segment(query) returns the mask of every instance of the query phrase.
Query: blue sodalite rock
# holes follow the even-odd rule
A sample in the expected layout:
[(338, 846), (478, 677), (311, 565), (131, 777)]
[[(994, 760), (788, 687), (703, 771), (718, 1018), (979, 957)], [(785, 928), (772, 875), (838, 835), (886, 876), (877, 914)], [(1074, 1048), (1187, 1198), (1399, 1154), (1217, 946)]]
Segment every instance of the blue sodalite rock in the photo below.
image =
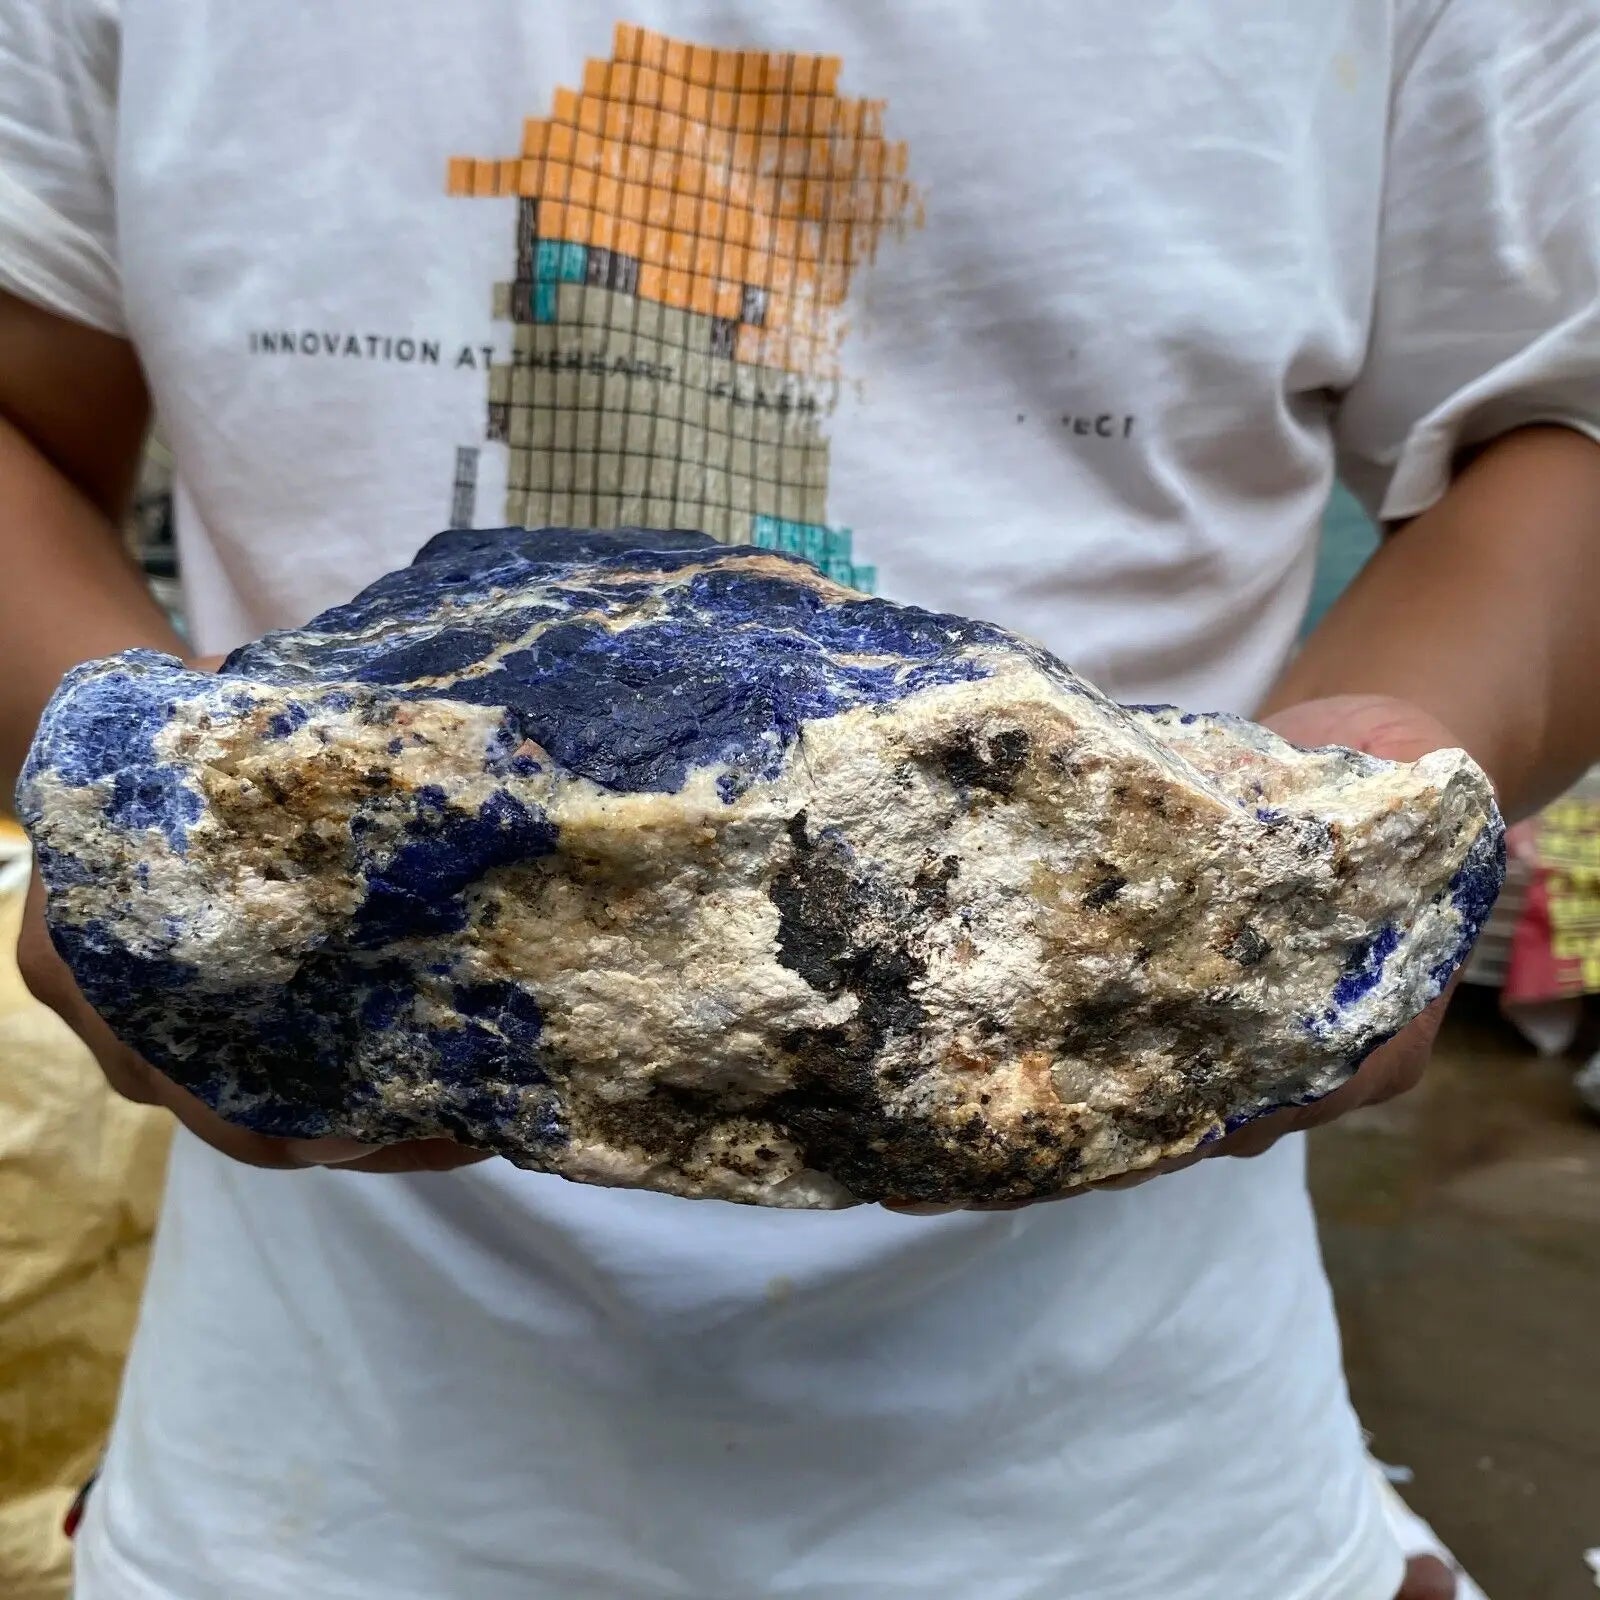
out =
[(237, 650), (214, 676), (142, 650), (74, 670), (47, 710), (18, 794), (48, 886), (51, 934), (92, 1002), (149, 1060), (229, 1118), (269, 1134), (386, 1140), (442, 1133), (574, 1179), (788, 1206), (1027, 1199), (1149, 1164), (1274, 1107), (1322, 1095), (1438, 993), (1471, 944), (1501, 879), (1501, 829), (1484, 776), (1458, 751), (1399, 766), (1343, 751), (1301, 752), (1240, 720), (1115, 706), (1044, 652), (991, 625), (861, 598), (794, 558), (681, 533), (504, 529), (439, 535), (414, 562), (310, 623)]

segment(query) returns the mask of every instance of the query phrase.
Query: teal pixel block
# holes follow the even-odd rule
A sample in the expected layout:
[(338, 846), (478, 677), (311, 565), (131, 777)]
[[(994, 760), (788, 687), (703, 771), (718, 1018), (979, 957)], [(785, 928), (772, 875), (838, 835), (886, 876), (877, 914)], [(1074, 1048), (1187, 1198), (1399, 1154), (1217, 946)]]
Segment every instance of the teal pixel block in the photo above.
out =
[(536, 282), (566, 282), (581, 283), (585, 281), (587, 268), (587, 248), (581, 244), (553, 239), (540, 239), (537, 244), (534, 263), (534, 278)]
[(581, 284), (585, 281), (587, 270), (587, 247), (581, 244), (567, 242), (562, 245), (562, 253), (560, 275), (562, 281)]
[(534, 282), (532, 292), (532, 305), (534, 321), (538, 323), (550, 323), (556, 321), (557, 293), (557, 282), (550, 280), (543, 280)]
[(750, 540), (755, 546), (800, 556), (814, 564), (834, 581), (871, 593), (876, 587), (876, 568), (872, 566), (855, 566), (852, 560), (853, 533), (851, 529), (796, 522), (756, 513), (752, 518)]

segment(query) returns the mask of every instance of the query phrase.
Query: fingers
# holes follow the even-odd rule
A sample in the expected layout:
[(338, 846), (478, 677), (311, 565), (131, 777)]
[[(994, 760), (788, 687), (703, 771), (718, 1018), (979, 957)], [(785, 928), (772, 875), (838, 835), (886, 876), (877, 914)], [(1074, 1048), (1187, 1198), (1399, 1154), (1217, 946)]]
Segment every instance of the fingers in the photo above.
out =
[(1453, 747), (1460, 741), (1431, 714), (1405, 701), (1382, 695), (1343, 695), (1308, 701), (1280, 708), (1264, 718), (1265, 725), (1293, 743), (1306, 747), (1341, 745), (1393, 760), (1412, 761), (1434, 750)]
[[(261, 1134), (227, 1121), (198, 1098), (153, 1068), (149, 1068), (156, 1085), (159, 1103), (166, 1107), (186, 1129), (218, 1152), (244, 1164), (268, 1170), (295, 1170), (318, 1164), (305, 1149), (297, 1151), (295, 1145), (309, 1146), (319, 1141), (294, 1141)], [(337, 1141), (341, 1145), (351, 1145), (352, 1141)]]
[(1455, 985), (1454, 978), (1443, 994), (1396, 1036), (1367, 1057), (1350, 1079), (1332, 1092), (1306, 1106), (1290, 1107), (1256, 1119), (1204, 1149), (1205, 1157), (1253, 1158), (1265, 1153), (1287, 1134), (1321, 1126), (1361, 1107), (1380, 1104), (1412, 1090), (1420, 1083)]
[(452, 1170), (489, 1159), (490, 1153), (469, 1148), (449, 1138), (425, 1138), (378, 1145), (340, 1137), (293, 1139), (264, 1135), (227, 1121), (209, 1106), (146, 1063), (141, 1062), (154, 1090), (155, 1102), (168, 1108), (191, 1133), (229, 1158), (264, 1170), (293, 1171), (316, 1167), (363, 1173), (440, 1172)]
[[(137, 1068), (139, 1087), (145, 1092), (128, 1096), (167, 1108), (186, 1129), (218, 1152), (244, 1164), (266, 1170), (293, 1171), (317, 1167), (364, 1173), (437, 1172), (452, 1170), (488, 1159), (489, 1153), (465, 1147), (448, 1138), (426, 1138), (379, 1145), (346, 1138), (289, 1139), (264, 1135), (231, 1122), (120, 1044), (115, 1047)], [(127, 1092), (108, 1068), (107, 1075), (119, 1092)]]
[(1200, 1154), (1205, 1160), (1220, 1157), (1252, 1159), (1267, 1153), (1288, 1134), (1298, 1131), (1305, 1126), (1305, 1114), (1310, 1108), (1289, 1107), (1258, 1118), (1206, 1146)]
[[(493, 1153), (464, 1146), (448, 1138), (430, 1138), (406, 1141), (384, 1147), (372, 1147), (368, 1155), (336, 1164), (336, 1171), (369, 1174), (417, 1173), (439, 1173), (452, 1171), (489, 1160)], [(312, 1162), (317, 1165), (329, 1164), (324, 1162)], [(317, 1145), (323, 1141), (309, 1141)]]
[(76, 985), (49, 938), (44, 917), (44, 889), (40, 873), (35, 869), (30, 880), (17, 947), (17, 965), (25, 984), (37, 1000), (59, 1012), (77, 993)]
[(18, 944), (17, 966), (27, 988), (37, 1000), (52, 1010), (88, 1045), (113, 1089), (125, 1098), (143, 1104), (159, 1104), (159, 1091), (153, 1070), (139, 1056), (121, 1043), (88, 1004), (49, 938), (44, 917), (44, 891), (36, 870), (30, 882)]
[(1421, 1556), (1408, 1561), (1405, 1579), (1396, 1600), (1454, 1600), (1458, 1589), (1455, 1576), (1443, 1562), (1432, 1556)]

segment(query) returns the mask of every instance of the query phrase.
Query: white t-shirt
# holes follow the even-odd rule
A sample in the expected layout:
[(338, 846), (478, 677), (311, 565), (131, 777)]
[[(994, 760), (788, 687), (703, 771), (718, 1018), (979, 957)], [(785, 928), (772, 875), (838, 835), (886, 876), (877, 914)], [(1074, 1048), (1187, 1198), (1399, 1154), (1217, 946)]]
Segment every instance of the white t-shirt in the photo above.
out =
[[(1377, 513), (1400, 519), (1438, 498), (1459, 447), (1536, 418), (1594, 430), (1600, 411), (1600, 17), (1595, 0), (923, 1), (634, 0), (625, 26), (598, 6), (521, 1), (33, 0), (0, 18), (0, 283), (138, 344), (182, 478), (180, 544), (196, 644), (209, 652), (342, 599), (450, 523), (674, 523), (809, 552), (863, 588), (1023, 628), (1123, 698), (1249, 708), (1290, 649), (1335, 462)], [(82, 1600), (756, 1600), (1392, 1600), (1400, 1570), (1348, 1403), (1295, 1140), (1253, 1163), (1214, 1161), (1141, 1188), (1001, 1215), (777, 1214), (576, 1186), (493, 1163), (452, 1175), (269, 1174), (233, 1165), (182, 1134), (111, 1451), (79, 1541)]]

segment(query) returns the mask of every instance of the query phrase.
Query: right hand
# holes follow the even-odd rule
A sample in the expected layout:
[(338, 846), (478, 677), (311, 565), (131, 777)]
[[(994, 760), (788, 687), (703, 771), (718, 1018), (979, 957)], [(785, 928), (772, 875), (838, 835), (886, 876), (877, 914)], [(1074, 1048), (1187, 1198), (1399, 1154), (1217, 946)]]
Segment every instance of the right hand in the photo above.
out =
[(36, 871), (29, 892), (17, 954), (20, 972), (32, 995), (56, 1012), (91, 1050), (112, 1089), (129, 1100), (168, 1108), (189, 1131), (226, 1156), (257, 1167), (285, 1170), (324, 1166), (365, 1173), (445, 1171), (488, 1159), (489, 1153), (471, 1149), (448, 1138), (415, 1139), (380, 1147), (345, 1138), (291, 1139), (270, 1137), (230, 1123), (121, 1042), (89, 1003), (50, 940), (44, 917), (44, 888)]

